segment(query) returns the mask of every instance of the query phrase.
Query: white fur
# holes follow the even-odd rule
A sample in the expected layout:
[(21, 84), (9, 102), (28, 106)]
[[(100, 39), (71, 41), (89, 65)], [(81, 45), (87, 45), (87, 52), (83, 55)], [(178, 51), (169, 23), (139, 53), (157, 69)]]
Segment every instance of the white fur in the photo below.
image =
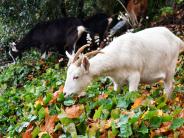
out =
[(13, 52), (18, 52), (17, 47), (16, 49), (16, 44), (17, 43), (13, 42), (9, 44), (11, 45), (10, 46)]
[(77, 29), (78, 34), (78, 38), (75, 42), (73, 46), (73, 51), (77, 50), (76, 49), (76, 44), (79, 38), (81, 37), (82, 33), (86, 31), (86, 28), (83, 26), (78, 26)]
[(78, 35), (79, 39), (81, 35), (81, 34), (86, 31), (86, 28), (83, 26), (79, 26), (77, 27)]
[(113, 20), (111, 17), (109, 18), (108, 19), (108, 25), (110, 25)]
[[(109, 76), (113, 80), (114, 86), (114, 90), (118, 90), (122, 85), (128, 83), (129, 85), (129, 91), (137, 91), (139, 83), (152, 83), (160, 80), (164, 80), (164, 87), (168, 98), (171, 96), (172, 88), (172, 83), (175, 71), (176, 64), (180, 49), (184, 47), (184, 43), (176, 36), (165, 27), (154, 27), (135, 33), (128, 33), (117, 38), (112, 41), (108, 46), (101, 50), (104, 54), (99, 54), (89, 60), (90, 65), (89, 70), (85, 70), (83, 61), (80, 67), (76, 63), (72, 63), (69, 67), (67, 73), (67, 77), (64, 88), (64, 94), (69, 95), (75, 93), (79, 93), (95, 78), (99, 76)], [(77, 76), (79, 79), (72, 79)]]
[(46, 52), (44, 52), (41, 57), (41, 59), (46, 59), (47, 55)]

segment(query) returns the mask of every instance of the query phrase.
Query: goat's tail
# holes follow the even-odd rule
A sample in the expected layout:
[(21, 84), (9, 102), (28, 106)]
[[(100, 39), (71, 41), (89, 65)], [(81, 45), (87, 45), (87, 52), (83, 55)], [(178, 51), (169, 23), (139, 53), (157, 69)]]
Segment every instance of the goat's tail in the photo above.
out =
[(78, 35), (78, 36), (82, 36), (80, 35), (84, 32), (87, 32), (87, 29), (83, 26), (82, 25), (77, 27)]

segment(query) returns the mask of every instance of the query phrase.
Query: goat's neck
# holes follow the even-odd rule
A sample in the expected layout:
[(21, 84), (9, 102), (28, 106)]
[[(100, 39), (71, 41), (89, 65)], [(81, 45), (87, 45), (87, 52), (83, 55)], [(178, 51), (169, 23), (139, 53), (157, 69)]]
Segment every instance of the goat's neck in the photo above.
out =
[(90, 74), (94, 77), (103, 76), (108, 76), (110, 71), (113, 70), (113, 63), (112, 63), (110, 58), (107, 56), (101, 55), (97, 55), (99, 56), (96, 56), (91, 59), (90, 60), (90, 66), (89, 70)]

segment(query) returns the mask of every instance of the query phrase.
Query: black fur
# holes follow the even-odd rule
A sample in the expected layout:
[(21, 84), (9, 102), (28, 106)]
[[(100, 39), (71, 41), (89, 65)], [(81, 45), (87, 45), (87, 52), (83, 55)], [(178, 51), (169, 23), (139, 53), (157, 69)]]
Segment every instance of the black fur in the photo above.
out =
[(89, 32), (93, 40), (91, 47), (93, 47), (90, 49), (95, 49), (99, 46), (95, 44), (94, 36), (99, 34), (100, 41), (102, 41), (108, 28), (108, 16), (105, 14), (100, 13), (93, 16), (87, 18), (83, 20), (76, 18), (70, 17), (62, 18), (50, 21), (42, 22), (39, 23), (34, 26), (16, 45), (18, 52), (15, 52), (11, 51), (12, 55), (16, 57), (17, 56), (21, 56), (22, 52), (29, 48), (33, 47), (40, 48), (42, 55), (45, 51), (47, 53), (50, 48), (53, 48), (61, 54), (64, 55), (66, 50), (71, 54), (74, 49), (74, 44), (77, 42), (76, 46), (75, 51), (83, 45), (87, 43), (86, 37), (87, 33), (83, 33), (81, 37), (82, 38), (78, 38), (78, 34), (77, 27), (80, 26), (84, 26)]

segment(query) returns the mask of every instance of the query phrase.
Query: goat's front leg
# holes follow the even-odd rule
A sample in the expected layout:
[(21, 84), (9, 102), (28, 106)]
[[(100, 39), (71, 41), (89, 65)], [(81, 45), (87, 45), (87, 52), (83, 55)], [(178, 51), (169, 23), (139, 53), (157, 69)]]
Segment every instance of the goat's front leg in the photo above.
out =
[(47, 58), (48, 50), (47, 46), (45, 44), (41, 44), (40, 48), (41, 50), (41, 59), (46, 59)]
[(128, 79), (129, 85), (129, 91), (137, 91), (138, 90), (138, 86), (140, 81), (140, 73), (136, 72), (136, 73), (131, 74)]

